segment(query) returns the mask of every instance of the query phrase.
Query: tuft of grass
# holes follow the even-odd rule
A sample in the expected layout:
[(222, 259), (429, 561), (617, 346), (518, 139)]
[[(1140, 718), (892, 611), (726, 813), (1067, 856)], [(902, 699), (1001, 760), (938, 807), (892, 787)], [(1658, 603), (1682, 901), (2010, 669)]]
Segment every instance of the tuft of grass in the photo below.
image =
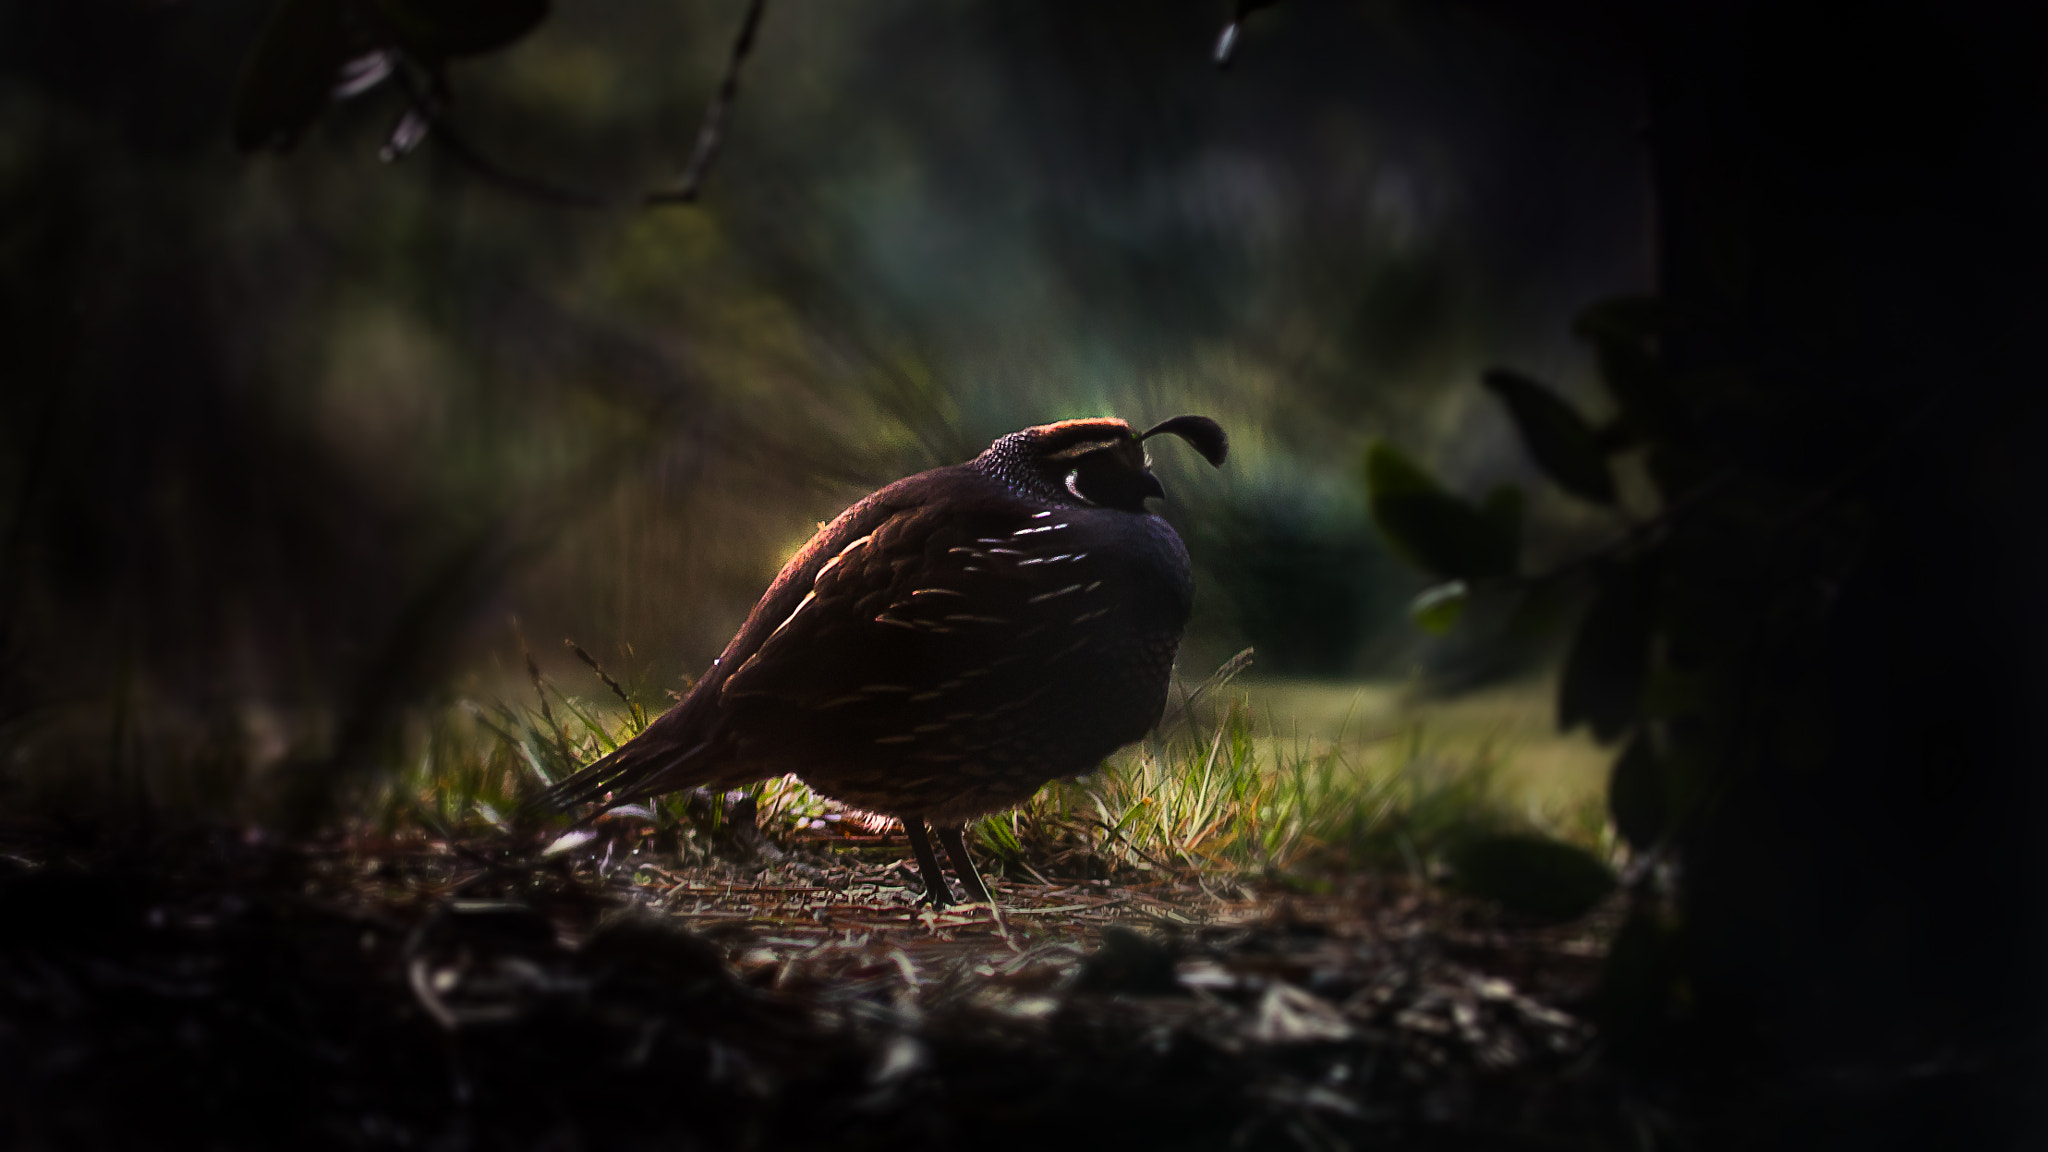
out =
[(973, 831), (986, 850), (1029, 871), (1068, 870), (1079, 859), (1109, 871), (1188, 871), (1243, 875), (1390, 867), (1426, 873), (1447, 845), (1473, 833), (1522, 823), (1503, 804), (1496, 782), (1502, 760), (1490, 746), (1453, 760), (1432, 747), (1426, 728), (1418, 724), (1393, 737), (1317, 746), (1258, 738), (1246, 700), (1229, 701), (1215, 722), (1156, 736), (1111, 760), (1098, 774), (1049, 785), (1023, 807), (980, 820)]
[[(1260, 736), (1247, 698), (1219, 701), (1231, 665), (1172, 712), (1163, 728), (1088, 776), (1049, 784), (1023, 806), (976, 821), (969, 834), (1005, 871), (1040, 878), (1157, 872), (1249, 876), (1375, 868), (1432, 874), (1451, 845), (1480, 832), (1540, 828), (1606, 854), (1613, 849), (1603, 810), (1515, 813), (1498, 785), (1505, 754), (1490, 743), (1451, 751), (1419, 723), (1379, 736), (1313, 743)], [(531, 703), (464, 704), (418, 726), (416, 754), (386, 799), (381, 822), (387, 829), (409, 822), (445, 835), (502, 830), (523, 799), (637, 735), (649, 722), (645, 683), (618, 681), (581, 647), (568, 645), (603, 689), (603, 695), (575, 696), (526, 660)], [(728, 800), (751, 799), (758, 827), (771, 837), (786, 835), (843, 810), (792, 776), (757, 783)], [(730, 806), (684, 793), (657, 798), (648, 806), (662, 827), (716, 833)]]
[(487, 704), (465, 701), (421, 722), (413, 742), (419, 753), (399, 772), (382, 805), (379, 822), (387, 830), (411, 821), (445, 835), (481, 830), (482, 824), (509, 831), (506, 817), (521, 806), (523, 800), (638, 735), (648, 724), (643, 685), (636, 676), (630, 686), (621, 684), (578, 644), (564, 642), (622, 704), (617, 708), (571, 694), (543, 673), (522, 640), (522, 655), (534, 698), (529, 705), (498, 699)]

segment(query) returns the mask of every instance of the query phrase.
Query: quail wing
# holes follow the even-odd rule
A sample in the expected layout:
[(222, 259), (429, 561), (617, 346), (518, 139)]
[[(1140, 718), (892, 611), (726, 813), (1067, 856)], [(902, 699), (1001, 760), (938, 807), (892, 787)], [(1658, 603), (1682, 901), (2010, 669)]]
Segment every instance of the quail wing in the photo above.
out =
[(1057, 686), (1064, 662), (1082, 660), (1102, 638), (1097, 623), (1117, 614), (1114, 564), (1090, 550), (1102, 539), (1097, 520), (1115, 514), (1083, 509), (1045, 510), (1008, 498), (965, 501), (955, 499), (901, 508), (823, 562), (804, 597), (721, 687), (721, 708), (750, 756), (808, 758), (847, 754), (849, 747), (896, 746), (907, 756), (960, 742)]

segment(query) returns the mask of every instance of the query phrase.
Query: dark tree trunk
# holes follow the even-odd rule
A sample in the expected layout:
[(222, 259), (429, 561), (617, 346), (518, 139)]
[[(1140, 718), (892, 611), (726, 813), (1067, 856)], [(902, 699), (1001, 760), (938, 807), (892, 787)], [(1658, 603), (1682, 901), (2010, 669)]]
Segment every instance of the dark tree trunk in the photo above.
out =
[[(2043, 372), (2030, 347), (2048, 321), (2042, 274), (2048, 267), (2048, 76), (2020, 6), (1999, 3), (1863, 5), (1695, 3), (1650, 5), (1662, 293), (1677, 321), (1662, 348), (1672, 373), (1742, 373), (1756, 405), (1693, 430), (1744, 469), (1803, 487), (1821, 505), (1857, 500), (1872, 513), (1857, 556), (1806, 591), (1819, 604), (1805, 633), (1755, 647), (1721, 767), (1725, 792), (1682, 842), (1685, 958), (1697, 1037), (1718, 1055), (1761, 1052), (1789, 1091), (1757, 1128), (1794, 1143), (1823, 1134), (1861, 1148), (2038, 1145), (2048, 964), (2048, 782), (2038, 722), (2048, 628)], [(1800, 707), (1821, 716), (1810, 756), (1789, 756), (1778, 734)]]

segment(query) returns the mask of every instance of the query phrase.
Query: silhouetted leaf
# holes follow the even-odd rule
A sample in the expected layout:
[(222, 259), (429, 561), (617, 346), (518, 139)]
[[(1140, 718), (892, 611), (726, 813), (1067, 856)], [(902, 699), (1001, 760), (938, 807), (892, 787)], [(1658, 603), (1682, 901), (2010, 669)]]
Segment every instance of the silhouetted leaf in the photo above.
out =
[(1501, 484), (1489, 491), (1480, 506), (1481, 514), (1497, 534), (1508, 541), (1518, 543), (1520, 539), (1524, 507), (1523, 491), (1516, 485)]
[(1620, 406), (1627, 434), (1607, 437), (1612, 444), (1624, 444), (1668, 433), (1674, 421), (1673, 407), (1653, 352), (1653, 340), (1661, 324), (1655, 300), (1626, 296), (1597, 303), (1581, 313), (1574, 322), (1574, 332), (1593, 346), (1604, 386)]
[(1468, 587), (1463, 580), (1454, 580), (1428, 588), (1411, 602), (1408, 612), (1417, 624), (1430, 634), (1441, 635), (1450, 631), (1461, 617), (1468, 598)]
[(1624, 451), (1645, 441), (1642, 430), (1623, 416), (1617, 418), (1594, 430), (1594, 442), (1597, 449), (1604, 454), (1611, 455)]
[(1542, 469), (1565, 490), (1584, 499), (1600, 503), (1613, 503), (1616, 493), (1613, 477), (1590, 424), (1571, 406), (1541, 384), (1511, 371), (1496, 369), (1483, 374), (1483, 385), (1505, 403), (1530, 453)]
[(1391, 446), (1378, 441), (1368, 450), (1365, 467), (1370, 514), (1392, 547), (1408, 561), (1440, 576), (1468, 580), (1508, 575), (1513, 571), (1519, 540), (1515, 531), (1502, 529), (1509, 518), (1497, 513), (1493, 518), (1443, 490), (1425, 471)]
[(1558, 694), (1558, 727), (1567, 731), (1584, 722), (1602, 742), (1612, 741), (1633, 726), (1638, 717), (1648, 665), (1651, 632), (1654, 622), (1654, 565), (1648, 561), (1605, 566), (1597, 596), (1580, 627), (1565, 663)]
[(1663, 838), (1667, 821), (1666, 792), (1660, 766), (1647, 734), (1639, 731), (1615, 762), (1608, 792), (1609, 807), (1618, 833), (1634, 848), (1641, 852)]
[(291, 146), (324, 110), (347, 52), (342, 19), (342, 0), (282, 0), (270, 16), (246, 64), (232, 110), (232, 132), (235, 145), (242, 150)]
[(1571, 920), (1588, 912), (1615, 889), (1617, 881), (1610, 869), (1600, 860), (1579, 847), (1540, 836), (1525, 834), (1497, 834), (1475, 837), (1454, 845), (1447, 855), (1459, 889), (1477, 897), (1492, 900), (1511, 912), (1551, 921)]
[(404, 47), (414, 55), (430, 62), (496, 50), (519, 40), (545, 20), (549, 12), (549, 0), (375, 0)]

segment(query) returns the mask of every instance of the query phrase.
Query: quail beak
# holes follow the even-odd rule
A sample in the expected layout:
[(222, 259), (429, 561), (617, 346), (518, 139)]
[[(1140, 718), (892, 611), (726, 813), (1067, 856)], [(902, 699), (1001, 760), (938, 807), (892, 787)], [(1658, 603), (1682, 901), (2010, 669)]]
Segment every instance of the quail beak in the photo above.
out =
[(1144, 496), (1148, 498), (1165, 498), (1165, 493), (1163, 487), (1157, 478), (1149, 472), (1144, 473), (1141, 488)]

